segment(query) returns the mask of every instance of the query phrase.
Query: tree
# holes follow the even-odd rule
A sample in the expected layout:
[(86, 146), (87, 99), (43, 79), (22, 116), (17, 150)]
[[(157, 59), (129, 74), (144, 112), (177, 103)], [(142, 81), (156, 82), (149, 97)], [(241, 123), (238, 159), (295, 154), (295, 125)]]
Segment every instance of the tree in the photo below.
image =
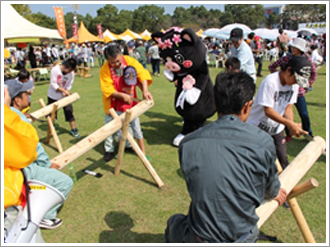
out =
[(32, 12), (28, 4), (11, 4), (12, 7), (22, 16), (26, 19), (33, 23), (39, 22), (37, 21), (39, 20), (34, 18), (36, 17), (33, 17)]
[(250, 27), (251, 29), (255, 29), (262, 26), (264, 22), (265, 23), (266, 19), (264, 14), (264, 10), (262, 5), (258, 4), (227, 4), (229, 5), (225, 5), (225, 12), (229, 12), (231, 13), (233, 18), (233, 22), (241, 23), (246, 25)]
[[(207, 21), (209, 17), (209, 14), (207, 9), (203, 6), (199, 6), (195, 7), (191, 6), (190, 7), (188, 10), (192, 20), (193, 21), (189, 23), (195, 24), (193, 25), (197, 27), (193, 30), (196, 31), (197, 31), (201, 28), (205, 28), (206, 26)], [(185, 23), (189, 24), (188, 22)]]
[(213, 10), (214, 9), (210, 9), (209, 12), (209, 16), (205, 24), (206, 25), (202, 27), (203, 29), (212, 28), (220, 28), (221, 26), (222, 21), (221, 21), (224, 14), (224, 13), (217, 9)]
[(165, 18), (164, 15), (165, 10), (164, 7), (160, 7), (152, 4), (153, 5), (145, 5), (141, 6), (133, 12), (133, 23), (131, 29), (135, 32), (141, 32), (147, 29), (151, 32), (153, 32), (161, 29), (161, 25)]
[(94, 19), (92, 23), (93, 23), (91, 27), (92, 28), (91, 31), (95, 29), (96, 31), (96, 24), (99, 24), (99, 22), (102, 26), (103, 30), (109, 29), (111, 32), (118, 33), (122, 29), (118, 29), (118, 25), (121, 25), (117, 22), (118, 14), (118, 9), (114, 6), (110, 4), (108, 4), (97, 10), (97, 15)]
[[(72, 12), (67, 12), (64, 16), (65, 21), (65, 25), (67, 34), (67, 37), (70, 38), (73, 36), (72, 31), (72, 25), (74, 22), (74, 18), (73, 20), (74, 13)], [(79, 14), (76, 14), (77, 18), (78, 30), (81, 22), (82, 20), (87, 29), (87, 26), (85, 24), (85, 17)]]
[(37, 25), (47, 28), (53, 29), (57, 29), (57, 26), (55, 18), (52, 18), (40, 12), (36, 13), (32, 13), (31, 16), (35, 22), (33, 22)]
[(324, 4), (289, 4), (285, 6), (285, 10), (283, 12), (280, 16), (281, 20), (281, 24), (283, 28), (295, 30), (298, 29), (298, 24), (301, 23), (317, 22), (321, 22), (326, 20), (326, 5)]
[(277, 27), (280, 19), (278, 14), (274, 11), (270, 13), (269, 16), (266, 21), (266, 27), (270, 28), (271, 29)]
[(133, 11), (123, 10), (121, 10), (118, 16), (116, 21), (118, 25), (117, 24), (117, 28), (116, 33), (118, 34), (124, 32), (128, 27), (130, 30), (133, 25), (133, 19), (134, 19), (133, 15)]
[(189, 23), (193, 22), (193, 20), (191, 16), (189, 11), (182, 7), (176, 7), (173, 14), (172, 18), (173, 26), (178, 26), (180, 27), (184, 26), (185, 23)]

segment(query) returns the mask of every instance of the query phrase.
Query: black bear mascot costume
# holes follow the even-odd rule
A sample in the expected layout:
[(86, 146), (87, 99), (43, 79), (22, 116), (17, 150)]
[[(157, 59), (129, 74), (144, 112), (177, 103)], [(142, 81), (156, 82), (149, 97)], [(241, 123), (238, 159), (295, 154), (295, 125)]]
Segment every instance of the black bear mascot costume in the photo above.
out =
[(193, 30), (189, 28), (183, 29), (177, 27), (173, 27), (164, 32), (156, 32), (151, 35), (152, 39), (159, 45), (161, 57), (165, 63), (166, 70), (163, 73), (168, 80), (174, 82), (176, 86), (175, 101), (175, 108), (178, 114), (183, 117), (184, 122), (182, 131), (173, 141), (173, 146), (179, 146), (181, 140), (188, 134), (201, 127), (205, 124), (207, 118), (211, 117), (215, 112), (215, 108), (213, 88), (213, 84), (210, 78), (209, 73), (208, 66), (206, 62), (206, 49), (201, 39), (197, 36)]

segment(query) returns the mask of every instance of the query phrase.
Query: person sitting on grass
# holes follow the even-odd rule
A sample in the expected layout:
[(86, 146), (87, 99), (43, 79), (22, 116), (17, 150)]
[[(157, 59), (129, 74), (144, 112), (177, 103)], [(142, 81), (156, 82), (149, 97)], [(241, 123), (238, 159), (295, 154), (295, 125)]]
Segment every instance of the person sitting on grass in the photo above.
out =
[[(138, 104), (137, 99), (136, 89), (137, 83), (137, 73), (136, 69), (132, 66), (128, 66), (123, 69), (123, 74), (120, 79), (115, 85), (115, 89), (116, 89), (118, 93), (128, 94), (132, 99), (131, 103), (127, 103), (123, 100), (115, 97), (114, 108), (119, 116), (120, 115), (133, 107)], [(141, 130), (139, 116), (130, 122), (129, 127), (129, 131), (137, 140), (139, 146), (141, 150), (149, 161), (150, 157), (146, 155), (143, 134)], [(131, 151), (131, 144), (126, 140), (126, 149)], [(119, 131), (118, 136), (121, 136), (121, 131)], [(112, 135), (112, 139), (114, 139), (114, 135)]]
[[(70, 58), (58, 64), (51, 69), (50, 76), (50, 85), (48, 91), (48, 101), (47, 105), (51, 104), (59, 100), (71, 95), (70, 91), (72, 87), (74, 80), (74, 72), (77, 64), (75, 59)], [(73, 114), (73, 108), (72, 104), (70, 104), (63, 107), (65, 116), (65, 120), (70, 123), (71, 130), (71, 134), (76, 138), (80, 138), (79, 132), (75, 125), (75, 118)]]
[[(58, 165), (50, 162), (49, 157), (42, 146), (40, 142), (37, 145), (37, 157), (31, 164), (24, 168), (24, 172), (26, 176), (27, 180), (35, 180), (43, 182), (50, 185), (55, 188), (67, 199), (73, 185), (72, 179), (67, 175), (63, 173), (58, 170)], [(7, 85), (10, 97), (11, 97), (10, 109), (19, 115), (22, 121), (30, 122), (26, 117), (21, 111), (26, 108), (29, 104), (29, 99), (33, 92), (34, 87), (32, 81), (29, 81), (24, 83), (14, 79), (12, 80), (8, 80), (4, 83)], [(57, 211), (62, 204), (58, 204), (50, 210), (49, 210), (41, 221), (39, 225), (40, 228), (49, 229), (54, 229), (62, 224), (62, 220), (56, 217)]]

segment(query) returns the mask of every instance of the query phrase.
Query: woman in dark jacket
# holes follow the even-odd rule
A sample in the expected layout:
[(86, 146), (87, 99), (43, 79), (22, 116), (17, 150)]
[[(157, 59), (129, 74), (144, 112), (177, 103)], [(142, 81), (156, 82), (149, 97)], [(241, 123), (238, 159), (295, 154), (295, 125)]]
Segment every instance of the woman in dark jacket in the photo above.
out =
[(37, 66), (36, 60), (36, 56), (34, 52), (33, 46), (31, 44), (29, 48), (28, 57), (30, 62), (31, 68), (36, 68)]

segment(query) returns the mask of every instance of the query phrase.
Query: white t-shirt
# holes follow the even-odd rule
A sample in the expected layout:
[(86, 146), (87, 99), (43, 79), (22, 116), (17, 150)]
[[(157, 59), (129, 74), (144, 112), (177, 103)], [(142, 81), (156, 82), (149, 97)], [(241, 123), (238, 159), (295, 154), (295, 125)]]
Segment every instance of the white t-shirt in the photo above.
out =
[(156, 45), (154, 45), (150, 47), (148, 51), (148, 54), (150, 54), (152, 59), (160, 59), (158, 46)]
[(73, 71), (65, 75), (63, 75), (60, 67), (60, 63), (51, 69), (50, 76), (50, 85), (48, 91), (48, 97), (52, 99), (57, 100), (64, 98), (66, 96), (61, 92), (56, 90), (60, 87), (64, 89), (70, 90), (72, 86), (74, 79), (74, 73)]
[(311, 58), (312, 62), (316, 65), (320, 65), (323, 61), (323, 60), (322, 56), (320, 56), (317, 49), (313, 50), (313, 51), (311, 55)]
[(297, 99), (299, 86), (296, 84), (289, 86), (288, 85), (282, 86), (280, 82), (279, 76), (279, 72), (274, 72), (276, 73), (269, 74), (262, 82), (259, 88), (255, 97), (250, 114), (247, 120), (247, 123), (254, 125), (262, 129), (267, 132), (271, 135), (275, 135), (281, 132), (285, 127), (284, 125), (277, 122), (269, 118), (265, 114), (264, 107), (270, 107), (282, 116), (283, 116), (286, 108), (288, 104), (292, 104), (296, 103)]

